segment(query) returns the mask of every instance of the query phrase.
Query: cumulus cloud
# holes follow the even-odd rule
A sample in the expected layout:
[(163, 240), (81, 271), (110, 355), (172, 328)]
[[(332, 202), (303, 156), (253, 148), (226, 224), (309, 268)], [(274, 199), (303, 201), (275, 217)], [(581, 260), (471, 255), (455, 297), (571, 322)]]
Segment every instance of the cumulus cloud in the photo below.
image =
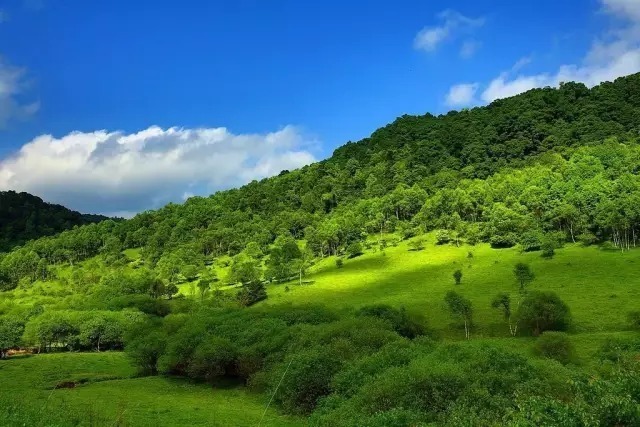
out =
[(445, 102), (447, 106), (452, 107), (456, 107), (469, 105), (475, 103), (475, 96), (478, 89), (478, 83), (465, 83), (452, 86), (447, 94)]
[[(467, 33), (480, 26), (484, 25), (484, 18), (472, 18), (465, 16), (454, 10), (445, 10), (437, 15), (438, 20), (440, 21), (439, 25), (425, 27), (417, 33), (414, 39), (414, 49), (430, 52), (435, 51), (440, 44), (446, 40), (452, 38), (461, 33)], [(476, 45), (470, 55), (475, 52)], [(467, 50), (470, 50), (468, 46)]]
[[(561, 82), (576, 81), (581, 82), (589, 86), (593, 86), (605, 81), (612, 81), (618, 77), (640, 72), (640, 0), (600, 0), (604, 10), (614, 18), (616, 25), (594, 40), (589, 50), (579, 64), (567, 64), (560, 66), (556, 71), (534, 74), (525, 74), (520, 72), (522, 68), (530, 62), (530, 58), (524, 58), (520, 60), (509, 70), (501, 73), (488, 83), (484, 85), (480, 98), (484, 102), (488, 103), (498, 99), (513, 96), (531, 89), (550, 86), (556, 88)], [(450, 93), (455, 89), (458, 85), (451, 87)], [(470, 99), (468, 104), (472, 103), (474, 99)]]
[(109, 132), (104, 130), (87, 133), (73, 132), (61, 138), (43, 134), (25, 145), (13, 156), (0, 161), (0, 189), (10, 189), (30, 192), (51, 201), (82, 211), (128, 216), (132, 213), (161, 206), (171, 201), (181, 201), (196, 194), (205, 195), (214, 191), (244, 184), (252, 180), (274, 175), (285, 169), (293, 169), (316, 161), (309, 150), (313, 141), (306, 138), (297, 127), (287, 126), (275, 132), (263, 134), (234, 134), (225, 128), (167, 129), (153, 126), (135, 133)]

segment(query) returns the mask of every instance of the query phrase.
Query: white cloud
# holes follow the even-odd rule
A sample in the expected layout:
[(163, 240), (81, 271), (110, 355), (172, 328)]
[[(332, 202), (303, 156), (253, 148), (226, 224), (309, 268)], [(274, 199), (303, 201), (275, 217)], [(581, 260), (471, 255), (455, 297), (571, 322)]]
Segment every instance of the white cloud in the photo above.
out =
[(274, 175), (285, 169), (293, 169), (316, 161), (308, 149), (309, 142), (296, 127), (288, 126), (278, 131), (264, 134), (233, 134), (225, 128), (165, 129), (154, 126), (133, 134), (99, 131), (89, 133), (73, 132), (61, 138), (43, 134), (26, 144), (12, 157), (0, 161), (0, 189), (10, 189), (30, 192), (52, 202), (60, 203), (76, 210), (130, 216), (130, 213), (161, 206), (170, 201), (179, 201), (194, 194), (209, 194), (216, 190), (241, 185), (252, 180)]
[(640, 1), (636, 0), (601, 0), (604, 6), (607, 11), (626, 19), (630, 18), (636, 21), (640, 21)]
[(446, 96), (445, 102), (447, 106), (452, 107), (464, 106), (472, 104), (475, 102), (475, 96), (478, 89), (478, 83), (465, 83), (452, 86)]
[(471, 58), (480, 47), (480, 43), (474, 40), (466, 40), (462, 45), (460, 49), (460, 56), (465, 59)]
[(419, 31), (414, 39), (414, 49), (430, 52), (434, 51), (444, 41), (455, 36), (458, 33), (468, 32), (484, 24), (484, 18), (470, 18), (459, 13), (453, 10), (446, 10), (438, 14), (439, 25), (426, 27)]
[[(532, 61), (528, 56), (520, 60), (508, 71), (503, 72), (484, 86), (480, 98), (484, 102), (488, 103), (498, 99), (513, 96), (531, 89), (550, 86), (556, 88), (561, 82), (576, 81), (581, 82), (589, 86), (593, 86), (605, 81), (611, 81), (619, 77), (640, 72), (640, 0), (601, 0), (604, 10), (615, 18), (618, 27), (613, 28), (594, 40), (591, 47), (580, 64), (568, 64), (560, 66), (556, 71), (534, 74), (520, 74), (521, 69)], [(461, 85), (455, 85), (451, 87), (450, 94), (455, 89)], [(467, 104), (473, 103), (473, 97)]]
[(21, 101), (21, 96), (28, 85), (25, 80), (26, 69), (13, 66), (5, 61), (0, 56), (0, 128), (5, 127), (9, 120), (15, 118), (24, 118), (33, 114), (39, 109), (39, 102), (25, 103)]

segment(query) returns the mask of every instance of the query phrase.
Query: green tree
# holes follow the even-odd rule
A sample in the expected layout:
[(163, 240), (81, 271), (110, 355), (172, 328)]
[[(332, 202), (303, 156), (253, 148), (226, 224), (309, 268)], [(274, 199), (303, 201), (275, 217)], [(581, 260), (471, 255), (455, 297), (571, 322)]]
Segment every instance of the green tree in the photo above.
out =
[(453, 276), (454, 280), (456, 285), (460, 285), (463, 275), (462, 270), (458, 269), (454, 271)]
[(472, 306), (471, 301), (454, 291), (449, 291), (445, 296), (444, 300), (450, 313), (455, 318), (460, 319), (464, 322), (465, 335), (466, 339), (470, 339), (470, 330), (472, 323)]
[(515, 265), (513, 272), (519, 287), (520, 292), (524, 294), (526, 291), (526, 287), (534, 280), (535, 276), (528, 264), (520, 262)]
[(517, 332), (518, 325), (516, 322), (513, 326), (511, 320), (512, 316), (511, 299), (508, 293), (500, 293), (492, 300), (491, 305), (493, 308), (501, 310), (505, 319), (507, 322), (511, 336), (515, 336)]
[(18, 347), (21, 343), (21, 339), (24, 329), (24, 323), (16, 319), (6, 316), (0, 317), (0, 359), (3, 359), (7, 357), (8, 350)]
[(546, 292), (538, 291), (527, 294), (518, 308), (517, 317), (519, 323), (522, 327), (526, 328), (535, 336), (550, 330), (563, 331), (567, 330), (571, 322), (571, 314), (568, 306), (553, 292)]

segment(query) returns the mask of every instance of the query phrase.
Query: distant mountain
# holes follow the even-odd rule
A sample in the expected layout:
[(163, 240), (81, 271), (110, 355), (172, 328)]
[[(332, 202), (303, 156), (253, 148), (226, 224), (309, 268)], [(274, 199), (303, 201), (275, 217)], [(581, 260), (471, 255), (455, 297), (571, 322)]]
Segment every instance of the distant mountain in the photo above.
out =
[(76, 226), (99, 222), (108, 218), (100, 215), (87, 215), (71, 210), (59, 205), (47, 203), (35, 196), (24, 192), (7, 191), (0, 193), (0, 252), (7, 251), (29, 240), (36, 239), (43, 236), (52, 235)]

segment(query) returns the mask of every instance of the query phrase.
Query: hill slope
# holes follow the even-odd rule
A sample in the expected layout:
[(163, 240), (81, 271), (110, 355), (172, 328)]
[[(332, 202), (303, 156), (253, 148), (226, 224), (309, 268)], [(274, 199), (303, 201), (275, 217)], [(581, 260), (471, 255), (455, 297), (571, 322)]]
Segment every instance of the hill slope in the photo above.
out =
[[(16, 370), (47, 371), (53, 364), (65, 374), (50, 378), (78, 388), (34, 393), (15, 392), (0, 400), (0, 420), (32, 420), (34, 425), (49, 425), (43, 414), (24, 409), (45, 403), (62, 426), (93, 422), (94, 418), (135, 422), (158, 413), (180, 426), (214, 418), (219, 409), (194, 387), (183, 393), (171, 390), (186, 386), (177, 375), (217, 386), (247, 385), (261, 396), (222, 392), (221, 414), (233, 414), (239, 405), (249, 409), (230, 421), (240, 425), (260, 424), (262, 401), (289, 414), (311, 416), (303, 421), (318, 426), (457, 425), (640, 425), (639, 304), (636, 266), (640, 259), (640, 145), (638, 141), (640, 74), (592, 89), (576, 84), (534, 91), (481, 108), (442, 116), (402, 117), (363, 141), (342, 147), (326, 161), (206, 198), (196, 198), (121, 222), (107, 220), (39, 239), (0, 257), (0, 329), (0, 350), (5, 354), (14, 347), (95, 352), (63, 359), (40, 356), (7, 362)], [(94, 395), (124, 396), (131, 388), (142, 406), (131, 411), (100, 398), (95, 412), (75, 414)], [(175, 396), (170, 414), (159, 408), (158, 394)], [(37, 376), (21, 382), (21, 391), (43, 386)], [(129, 358), (102, 357), (100, 351), (124, 349)], [(80, 373), (93, 364), (99, 365), (100, 379)], [(131, 364), (149, 378), (129, 379)]]
[(73, 227), (101, 221), (108, 218), (98, 215), (85, 215), (68, 209), (62, 206), (47, 203), (35, 196), (25, 193), (17, 193), (13, 191), (0, 192), (0, 252), (6, 251), (29, 240), (36, 239), (40, 237), (55, 234)]

